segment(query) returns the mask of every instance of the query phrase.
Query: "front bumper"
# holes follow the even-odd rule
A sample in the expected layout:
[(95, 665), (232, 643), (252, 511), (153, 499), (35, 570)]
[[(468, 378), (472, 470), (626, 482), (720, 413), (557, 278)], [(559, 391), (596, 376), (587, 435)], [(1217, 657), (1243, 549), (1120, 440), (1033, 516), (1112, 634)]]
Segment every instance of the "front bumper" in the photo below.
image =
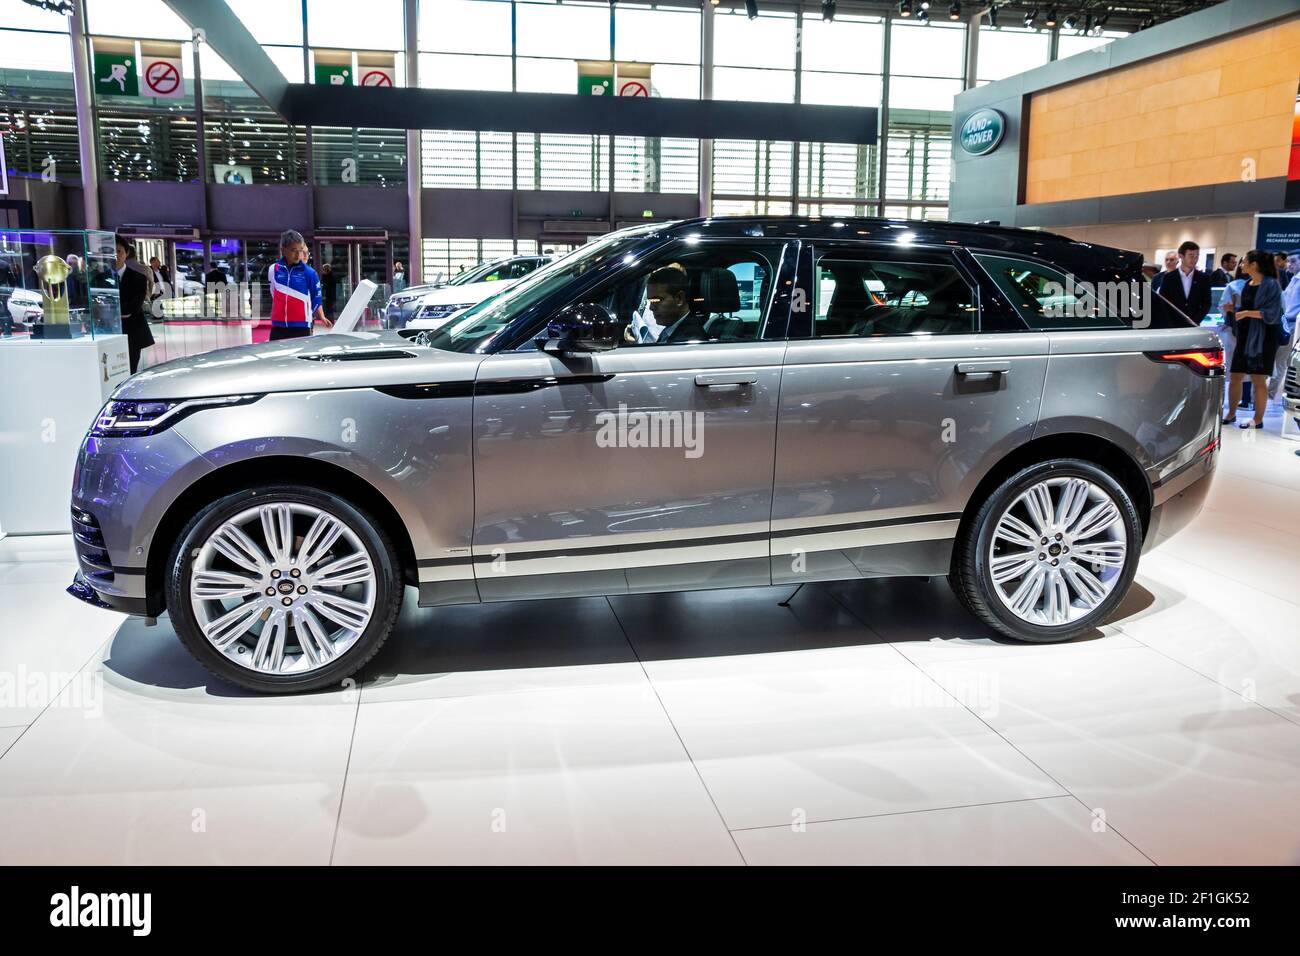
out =
[[(70, 518), (79, 573), (68, 593), (94, 604), (133, 614), (155, 616), (162, 611), (163, 599), (156, 581), (151, 592), (147, 571), (152, 537), (168, 507), (184, 489), (213, 468), (183, 436), (181, 424), (156, 435), (128, 438), (87, 438), (80, 451), (73, 481)], [(88, 600), (87, 588), (97, 600)]]

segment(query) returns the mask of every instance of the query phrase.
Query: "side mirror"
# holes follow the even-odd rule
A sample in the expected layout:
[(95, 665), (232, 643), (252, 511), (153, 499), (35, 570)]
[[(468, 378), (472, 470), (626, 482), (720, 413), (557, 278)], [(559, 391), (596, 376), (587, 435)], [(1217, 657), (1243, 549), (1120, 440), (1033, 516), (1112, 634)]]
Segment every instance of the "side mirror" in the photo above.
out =
[(622, 338), (623, 326), (607, 309), (600, 305), (589, 303), (567, 305), (551, 319), (546, 329), (537, 339), (538, 348), (551, 352), (600, 352), (616, 348)]

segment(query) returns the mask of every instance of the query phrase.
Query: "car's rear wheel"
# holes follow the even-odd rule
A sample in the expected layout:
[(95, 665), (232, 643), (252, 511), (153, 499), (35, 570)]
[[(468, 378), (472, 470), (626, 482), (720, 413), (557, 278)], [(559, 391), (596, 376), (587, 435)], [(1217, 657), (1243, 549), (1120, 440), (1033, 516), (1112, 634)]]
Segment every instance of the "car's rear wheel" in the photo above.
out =
[(233, 493), (204, 507), (184, 529), (172, 553), (167, 580), (167, 603), (175, 629), (188, 650), (213, 673), (240, 686), (263, 692), (292, 692), (335, 686), (361, 668), (377, 652), (393, 627), (404, 592), (392, 548), (381, 526), (362, 511), (335, 496), (307, 487), (278, 486)]
[(1101, 625), (1124, 598), (1135, 575), (1142, 539), (1141, 519), (1131, 497), (1122, 484), (1101, 467), (1081, 460), (1059, 459), (1030, 466), (1005, 480), (982, 504), (957, 541), (952, 584), (969, 609), (992, 628), (1014, 639), (1042, 643), (1068, 640)]

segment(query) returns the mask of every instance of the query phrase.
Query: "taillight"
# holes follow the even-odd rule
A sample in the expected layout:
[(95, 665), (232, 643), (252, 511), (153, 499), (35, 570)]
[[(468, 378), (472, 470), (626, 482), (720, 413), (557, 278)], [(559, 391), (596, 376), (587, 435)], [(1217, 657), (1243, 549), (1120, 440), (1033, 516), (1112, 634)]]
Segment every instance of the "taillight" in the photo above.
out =
[(1221, 348), (1212, 349), (1160, 352), (1146, 352), (1147, 356), (1153, 361), (1180, 364), (1203, 376), (1210, 377), (1218, 377), (1224, 375), (1224, 354)]

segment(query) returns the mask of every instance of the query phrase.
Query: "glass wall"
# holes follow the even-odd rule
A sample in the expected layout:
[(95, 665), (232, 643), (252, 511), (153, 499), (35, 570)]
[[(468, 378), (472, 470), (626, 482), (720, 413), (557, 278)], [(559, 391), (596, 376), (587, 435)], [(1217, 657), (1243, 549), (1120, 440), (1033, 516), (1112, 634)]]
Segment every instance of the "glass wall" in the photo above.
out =
[[(845, 9), (827, 23), (812, 2), (767, 8), (751, 20), (741, 4), (710, 7), (714, 23), (712, 95), (721, 100), (836, 105), (888, 105), (889, 125), (881, 147), (782, 140), (714, 142), (712, 163), (713, 207), (719, 213), (889, 214), (928, 217), (945, 215), (951, 167), (951, 107), (965, 76), (966, 22), (904, 20)], [(96, 116), (102, 173), (106, 178), (185, 181), (197, 178), (200, 147), (216, 181), (406, 187), (405, 131), (346, 127), (293, 128), (282, 122), (212, 49), (201, 46), (206, 142), (198, 143), (194, 118), (194, 52), (189, 29), (162, 0), (85, 0), (92, 43), (168, 41), (179, 45), (181, 98), (112, 96), (97, 88)], [(418, 43), (421, 86), (439, 89), (579, 94), (581, 79), (613, 60), (648, 73), (651, 96), (698, 99), (702, 90), (701, 5), (684, 0), (665, 2), (585, 0), (421, 0)], [(433, 188), (697, 193), (701, 143), (694, 139), (494, 132), (487, 116), (480, 131), (424, 130), (421, 181)], [(80, 173), (66, 16), (10, 1), (0, 28), (0, 132), (12, 171), (76, 183)], [(316, 49), (390, 55), (397, 83), (403, 82), (403, 0), (368, 0), (361, 16), (354, 0), (225, 0), (290, 82), (310, 81)], [(1052, 34), (1015, 25), (981, 29), (978, 83), (991, 82), (1046, 63), (1052, 53)], [(1122, 35), (1084, 36), (1069, 30), (1057, 36), (1058, 56), (1081, 55)], [(457, 254), (447, 245), (438, 261), (452, 264)]]

